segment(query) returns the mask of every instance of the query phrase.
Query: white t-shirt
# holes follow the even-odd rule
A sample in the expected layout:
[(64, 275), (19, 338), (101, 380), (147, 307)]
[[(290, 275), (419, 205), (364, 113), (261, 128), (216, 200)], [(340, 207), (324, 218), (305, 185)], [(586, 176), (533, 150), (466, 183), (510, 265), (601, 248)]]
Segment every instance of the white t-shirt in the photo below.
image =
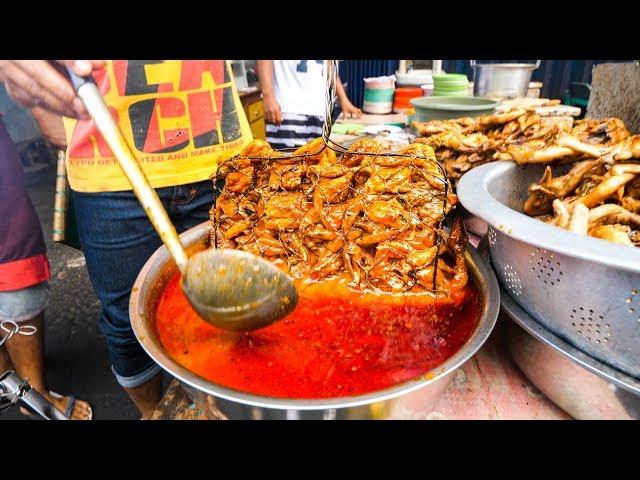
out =
[(283, 113), (303, 114), (324, 117), (325, 111), (326, 80), (324, 72), (325, 60), (274, 60), (274, 93)]

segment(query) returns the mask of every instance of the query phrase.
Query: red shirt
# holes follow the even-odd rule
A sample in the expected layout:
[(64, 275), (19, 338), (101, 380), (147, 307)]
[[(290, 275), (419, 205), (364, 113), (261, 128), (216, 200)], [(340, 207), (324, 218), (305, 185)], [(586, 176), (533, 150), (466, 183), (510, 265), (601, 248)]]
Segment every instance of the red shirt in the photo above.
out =
[(20, 157), (4, 125), (0, 119), (0, 291), (18, 290), (29, 287), (50, 279), (50, 269), (42, 230), (39, 219), (24, 184), (24, 174)]

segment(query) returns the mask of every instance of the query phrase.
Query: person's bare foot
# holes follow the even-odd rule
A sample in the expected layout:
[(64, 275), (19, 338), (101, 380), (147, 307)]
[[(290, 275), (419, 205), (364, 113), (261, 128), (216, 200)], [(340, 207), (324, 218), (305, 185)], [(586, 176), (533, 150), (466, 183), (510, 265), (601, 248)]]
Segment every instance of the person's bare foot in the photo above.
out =
[[(71, 420), (92, 420), (92, 410), (90, 406), (87, 402), (76, 399), (70, 415)], [(63, 396), (51, 391), (47, 392), (39, 392), (59, 410), (66, 415), (69, 407), (69, 403), (71, 400), (71, 396)], [(31, 416), (33, 415), (24, 408), (20, 408), (21, 413)]]

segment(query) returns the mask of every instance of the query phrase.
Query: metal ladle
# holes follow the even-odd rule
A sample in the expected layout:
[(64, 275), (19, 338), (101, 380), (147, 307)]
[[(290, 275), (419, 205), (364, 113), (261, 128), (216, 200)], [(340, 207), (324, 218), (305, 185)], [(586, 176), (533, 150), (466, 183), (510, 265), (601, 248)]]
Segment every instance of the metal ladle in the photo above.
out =
[(150, 186), (147, 179), (105, 104), (93, 79), (80, 77), (68, 70), (71, 81), (100, 132), (111, 149), (132, 186), (133, 190), (163, 242), (168, 249), (182, 275), (181, 286), (188, 300), (198, 315), (208, 322), (222, 329), (236, 331), (249, 331), (267, 326), (289, 314), (297, 304), (298, 294), (291, 278), (270, 262), (247, 252), (229, 249), (207, 249), (188, 258), (180, 242), (178, 235), (154, 189)]

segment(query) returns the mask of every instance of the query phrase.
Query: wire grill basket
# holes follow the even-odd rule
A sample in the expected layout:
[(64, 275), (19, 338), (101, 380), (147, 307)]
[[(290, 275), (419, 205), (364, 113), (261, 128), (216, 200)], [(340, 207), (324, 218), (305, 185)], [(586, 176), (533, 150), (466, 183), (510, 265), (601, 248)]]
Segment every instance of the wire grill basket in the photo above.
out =
[[(339, 203), (333, 193), (321, 192), (322, 199), (318, 201), (320, 174), (302, 175), (301, 170), (309, 171), (309, 167), (335, 155), (330, 171), (322, 173), (329, 178), (334, 174), (337, 183), (340, 178), (356, 179), (337, 194), (342, 200), (355, 198), (358, 193), (358, 177), (369, 174), (376, 175), (381, 185), (387, 185), (374, 196), (368, 194), (364, 210), (378, 200), (400, 198), (406, 218), (395, 218), (396, 227), (389, 228), (384, 239), (389, 240), (420, 223), (419, 228), (430, 228), (435, 238), (436, 250), (430, 290), (437, 294), (438, 261), (445, 248), (442, 228), (447, 214), (453, 206), (451, 186), (445, 170), (435, 157), (431, 148), (416, 144), (394, 151), (378, 142), (356, 143), (347, 148), (331, 140), (332, 113), (336, 98), (335, 88), (338, 68), (337, 61), (325, 62), (326, 92), (325, 99), (326, 109), (321, 138), (297, 149), (270, 150), (258, 155), (244, 153), (220, 165), (213, 178), (217, 199), (222, 194), (226, 179), (233, 174), (239, 183), (247, 182), (266, 204), (272, 196), (294, 189), (302, 191), (322, 217), (317, 220), (325, 227), (318, 235), (326, 235), (327, 239), (335, 238), (338, 246), (332, 258), (339, 258), (352, 243), (346, 232), (333, 228), (329, 214), (332, 204)], [(262, 257), (285, 255), (290, 267), (306, 259), (304, 252), (297, 248), (290, 228), (280, 228), (276, 240), (266, 244), (256, 241), (254, 227), (267, 216), (264, 211), (256, 214), (247, 206), (247, 223), (238, 227), (251, 231), (253, 237), (243, 238), (245, 244), (256, 244)], [(362, 277), (354, 280), (372, 290), (378, 290), (378, 286), (370, 280), (368, 273), (376, 264), (361, 268)], [(408, 293), (416, 284), (415, 272), (409, 271), (397, 277), (403, 281), (402, 290)], [(212, 244), (219, 248), (219, 232), (221, 225), (212, 209)], [(437, 213), (427, 218), (416, 210), (427, 202), (437, 206)], [(309, 211), (301, 208), (288, 224), (304, 224), (308, 219)], [(363, 229), (374, 231), (376, 226), (364, 215), (357, 219)], [(235, 201), (241, 209), (245, 194), (241, 193)], [(367, 171), (372, 163), (382, 167), (372, 173)], [(272, 177), (267, 180), (259, 176), (268, 171)], [(395, 192), (388, 185), (398, 182)]]

